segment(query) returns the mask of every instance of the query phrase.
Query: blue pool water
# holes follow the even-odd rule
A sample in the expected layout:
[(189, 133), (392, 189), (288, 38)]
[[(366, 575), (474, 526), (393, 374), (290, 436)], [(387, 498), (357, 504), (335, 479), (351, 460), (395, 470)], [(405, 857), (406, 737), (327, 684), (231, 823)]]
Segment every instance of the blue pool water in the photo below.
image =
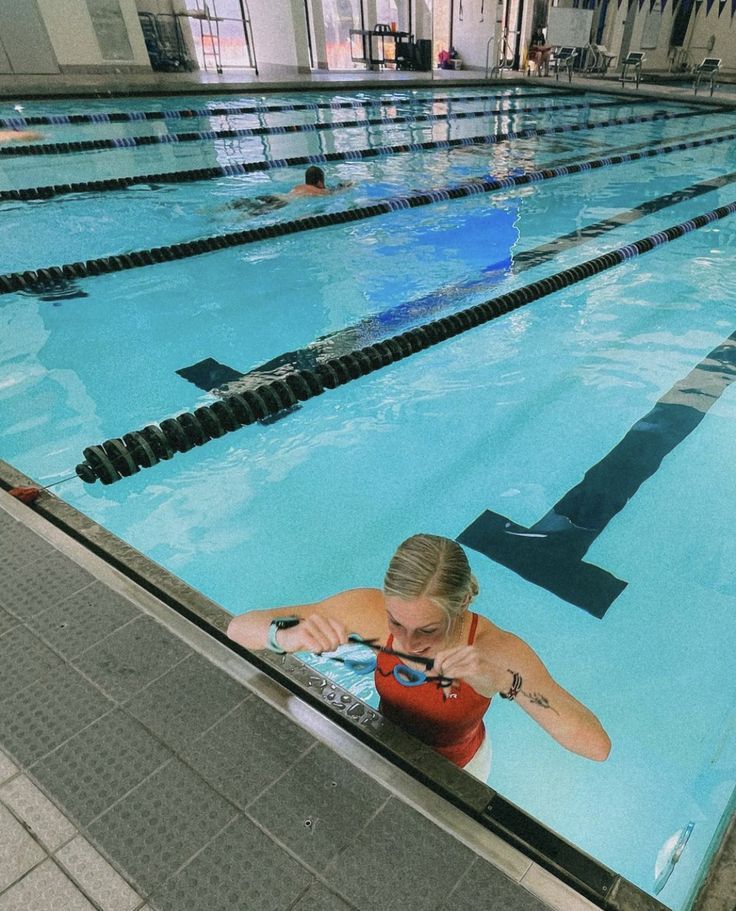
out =
[[(677, 384), (736, 329), (736, 294), (730, 279), (736, 236), (735, 215), (306, 403), (282, 419), (245, 428), (108, 487), (68, 480), (86, 447), (215, 400), (176, 372), (209, 358), (244, 373), (292, 351), (347, 351), (547, 276), (736, 200), (736, 156), (730, 141), (576, 174), (123, 272), (78, 280), (59, 292), (0, 294), (0, 455), (231, 611), (309, 601), (345, 587), (380, 584), (388, 557), (401, 539), (419, 530), (456, 537), (487, 509), (525, 528), (535, 524)], [(598, 535), (583, 559), (627, 583), (601, 620), (471, 548), (468, 553), (482, 589), (477, 609), (530, 642), (558, 680), (598, 714), (614, 741), (611, 759), (601, 766), (565, 752), (514, 706), (496, 700), (487, 717), (495, 751), (490, 784), (537, 818), (647, 891), (653, 891), (658, 853), (672, 835), (694, 823), (687, 845), (659, 896), (672, 909), (686, 908), (736, 784), (736, 696), (731, 649), (736, 622), (736, 538), (731, 513), (736, 448), (734, 388), (728, 388)], [(59, 196), (43, 202), (0, 203), (4, 241), (0, 273), (47, 267), (355, 206), (487, 175), (499, 176), (736, 131), (736, 114), (695, 111), (694, 116), (520, 138), (481, 148), (415, 152), (327, 165), (328, 182), (351, 181), (350, 189), (323, 200), (301, 200), (257, 219), (226, 205), (237, 198), (284, 192), (300, 180), (301, 168), (274, 169), (252, 175)], [(566, 97), (515, 89), (490, 95), (486, 87), (475, 102), (432, 103), (430, 93), (396, 93), (393, 108), (405, 115), (417, 100), (433, 111), (508, 108), (502, 115), (410, 126), (338, 127), (356, 112), (318, 112), (336, 131), (43, 156), (0, 158), (0, 189), (205, 167), (217, 164), (508, 131), (688, 110), (676, 104), (635, 105), (604, 94)], [(43, 127), (48, 142), (206, 128), (194, 121)], [(202, 107), (200, 98), (27, 104), (26, 113)], [(240, 117), (239, 124), (308, 122), (314, 111)], [(523, 113), (544, 100), (579, 104), (564, 111)], [(365, 679), (341, 679), (374, 703)], [(719, 181), (700, 195), (682, 191), (708, 179)], [(611, 495), (627, 480), (612, 472)]]

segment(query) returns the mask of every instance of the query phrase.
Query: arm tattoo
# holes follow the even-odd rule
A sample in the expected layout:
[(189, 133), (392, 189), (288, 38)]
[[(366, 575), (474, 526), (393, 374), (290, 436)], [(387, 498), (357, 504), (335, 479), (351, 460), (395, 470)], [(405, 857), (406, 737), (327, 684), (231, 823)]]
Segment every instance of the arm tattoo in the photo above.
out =
[(507, 668), (508, 673), (512, 674), (512, 683), (507, 693), (500, 692), (499, 694), (503, 699), (514, 700), (520, 692), (525, 697), (533, 704), (543, 708), (552, 710), (556, 714), (560, 714), (552, 706), (548, 699), (543, 693), (535, 692), (528, 692), (523, 690), (523, 679), (520, 673), (511, 669)]
[(537, 705), (543, 708), (552, 710), (555, 714), (559, 715), (559, 712), (553, 708), (547, 697), (541, 693), (535, 692), (527, 692), (522, 690), (522, 694), (533, 704)]

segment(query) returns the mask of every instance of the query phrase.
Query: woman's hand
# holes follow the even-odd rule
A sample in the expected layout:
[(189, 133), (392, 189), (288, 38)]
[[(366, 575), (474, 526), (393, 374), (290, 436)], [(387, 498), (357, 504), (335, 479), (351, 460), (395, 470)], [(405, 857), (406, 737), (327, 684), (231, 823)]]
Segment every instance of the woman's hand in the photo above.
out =
[(317, 613), (313, 613), (289, 629), (279, 630), (276, 637), (278, 644), (287, 652), (307, 651), (317, 653), (333, 651), (348, 641), (348, 632), (344, 624), (338, 619)]
[[(487, 653), (474, 645), (464, 645), (440, 651), (435, 655), (433, 670), (427, 673), (429, 677), (441, 675), (466, 682), (481, 695), (489, 697), (500, 691), (507, 691), (512, 681), (512, 676), (508, 671), (504, 662), (500, 663)], [(452, 695), (452, 687), (445, 692), (448, 697)]]

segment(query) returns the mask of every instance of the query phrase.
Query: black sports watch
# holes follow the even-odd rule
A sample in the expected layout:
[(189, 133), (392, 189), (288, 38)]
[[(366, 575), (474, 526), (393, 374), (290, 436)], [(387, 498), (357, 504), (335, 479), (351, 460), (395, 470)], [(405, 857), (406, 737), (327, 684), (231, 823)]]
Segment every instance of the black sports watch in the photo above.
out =
[(286, 617), (278, 617), (273, 619), (269, 626), (267, 640), (267, 648), (277, 654), (283, 655), (287, 652), (280, 647), (276, 640), (276, 635), (279, 630), (288, 629), (293, 627), (299, 624), (300, 618), (296, 616), (290, 616)]

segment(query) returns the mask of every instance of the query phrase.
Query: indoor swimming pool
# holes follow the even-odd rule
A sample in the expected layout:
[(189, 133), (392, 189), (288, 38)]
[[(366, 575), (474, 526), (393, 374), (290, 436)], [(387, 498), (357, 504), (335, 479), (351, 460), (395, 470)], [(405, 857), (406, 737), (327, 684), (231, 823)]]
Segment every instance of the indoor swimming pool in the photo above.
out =
[[(397, 543), (421, 530), (463, 541), (482, 590), (475, 609), (532, 644), (557, 680), (599, 715), (614, 745), (608, 762), (594, 764), (563, 750), (513, 704), (494, 699), (486, 721), (494, 747), (490, 786), (557, 833), (677, 911), (686, 911), (732, 808), (736, 774), (736, 692), (731, 645), (736, 627), (736, 537), (731, 509), (736, 459), (736, 295), (731, 278), (736, 239), (736, 112), (608, 94), (563, 92), (549, 86), (496, 87), (240, 97), (32, 101), (0, 109), (5, 126), (40, 130), (41, 140), (0, 146), (0, 213), (4, 225), (0, 285), (0, 457), (232, 612), (313, 601), (344, 588), (379, 585)], [(320, 163), (335, 194), (320, 198), (289, 198), (309, 162)], [(367, 703), (378, 704), (369, 678), (343, 673), (337, 679)], [(300, 372), (322, 387), (286, 400), (283, 378)], [(445, 332), (413, 330), (468, 311)], [(334, 663), (313, 657), (322, 674), (334, 675)]]

